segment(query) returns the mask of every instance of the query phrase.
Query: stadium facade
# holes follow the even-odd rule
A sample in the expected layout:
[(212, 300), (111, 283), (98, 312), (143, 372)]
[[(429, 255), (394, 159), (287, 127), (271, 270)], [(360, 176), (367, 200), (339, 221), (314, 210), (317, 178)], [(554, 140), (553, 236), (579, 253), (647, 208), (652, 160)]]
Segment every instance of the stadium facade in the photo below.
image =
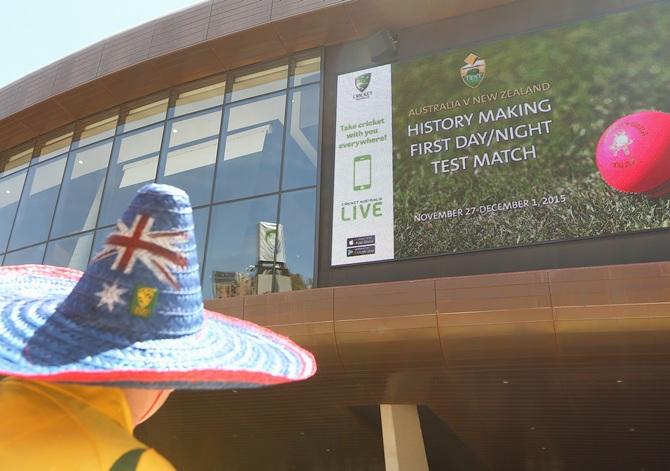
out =
[[(250, 391), (180, 392), (137, 434), (183, 470), (653, 470), (670, 468), (668, 391), (670, 380), (670, 213), (658, 186), (621, 192), (593, 163), (608, 125), (646, 110), (670, 111), (668, 88), (670, 3), (663, 1), (625, 0), (444, 0), (212, 0), (163, 17), (88, 47), (0, 89), (0, 263), (45, 263), (82, 269), (100, 247), (119, 213), (140, 186), (155, 181), (183, 187), (192, 199), (204, 293), (208, 308), (268, 326), (315, 352), (320, 367), (316, 377), (304, 383)], [(607, 147), (622, 166), (633, 166), (636, 137), (618, 133)]]

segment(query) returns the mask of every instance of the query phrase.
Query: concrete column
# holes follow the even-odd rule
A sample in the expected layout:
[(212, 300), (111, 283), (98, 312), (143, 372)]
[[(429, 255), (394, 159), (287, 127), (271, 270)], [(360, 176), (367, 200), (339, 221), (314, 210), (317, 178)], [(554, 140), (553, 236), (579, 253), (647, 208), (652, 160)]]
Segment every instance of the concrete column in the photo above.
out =
[(416, 405), (381, 404), (380, 408), (382, 427), (386, 471), (428, 471), (428, 467), (424, 444)]

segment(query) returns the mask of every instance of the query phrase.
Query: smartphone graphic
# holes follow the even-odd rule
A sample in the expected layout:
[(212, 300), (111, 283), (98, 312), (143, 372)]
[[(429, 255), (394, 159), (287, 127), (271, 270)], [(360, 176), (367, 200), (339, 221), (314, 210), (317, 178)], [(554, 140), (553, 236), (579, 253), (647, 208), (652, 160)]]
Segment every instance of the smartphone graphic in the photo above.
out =
[(371, 155), (362, 155), (354, 158), (353, 183), (353, 187), (354, 191), (366, 190), (371, 188)]

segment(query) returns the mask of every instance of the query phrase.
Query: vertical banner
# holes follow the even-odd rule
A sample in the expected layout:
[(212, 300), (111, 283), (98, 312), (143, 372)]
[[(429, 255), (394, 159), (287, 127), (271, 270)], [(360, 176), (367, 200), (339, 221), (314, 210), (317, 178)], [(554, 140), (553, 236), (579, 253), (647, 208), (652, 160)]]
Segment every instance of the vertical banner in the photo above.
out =
[(394, 259), (393, 157), (392, 116), (392, 92), (391, 65), (385, 65), (338, 76), (333, 212), (331, 265), (339, 265)]

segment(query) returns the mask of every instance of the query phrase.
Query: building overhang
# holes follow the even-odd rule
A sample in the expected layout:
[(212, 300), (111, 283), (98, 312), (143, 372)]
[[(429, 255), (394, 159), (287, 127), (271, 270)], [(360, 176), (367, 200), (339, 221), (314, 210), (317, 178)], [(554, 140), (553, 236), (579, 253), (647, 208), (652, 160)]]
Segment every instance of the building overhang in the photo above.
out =
[(561, 269), (455, 277), (338, 287), (212, 300), (206, 302), (207, 308), (263, 325), (290, 337), (316, 354), (321, 370), (353, 370), (387, 366), (406, 367), (425, 365), (444, 367), (525, 362), (546, 364), (559, 360), (620, 356), (625, 359), (641, 355), (670, 354), (670, 262), (653, 263)]
[(352, 0), (223, 2), (212, 0), (172, 14), (117, 35), (64, 58), (0, 89), (0, 152), (79, 119), (128, 101), (145, 96), (172, 86), (243, 66), (282, 57), (294, 52), (364, 38), (384, 29), (394, 30), (510, 3), (516, 0), (490, 0), (437, 2), (429, 0), (404, 1), (398, 0)]
[[(232, 438), (217, 455), (213, 447), (203, 446), (202, 455), (226, 457), (238, 452), (239, 462), (250, 466), (283, 460), (289, 463), (296, 450), (316, 462), (335, 463), (350, 459), (367, 469), (382, 469), (381, 430), (374, 420), (380, 404), (418, 404), (435, 416), (423, 426), (429, 456), (442, 453), (454, 469), (570, 469), (584, 465), (584, 469), (661, 469), (670, 457), (661, 437), (667, 436), (668, 355), (670, 351), (670, 262), (468, 276), (351, 286), (207, 301), (208, 308), (264, 325), (289, 336), (315, 353), (320, 367), (316, 377), (305, 382), (252, 392), (212, 393), (208, 405), (195, 393), (180, 393), (168, 406), (169, 411), (153, 425), (152, 434), (164, 429), (167, 450), (171, 421), (179, 410), (201, 418), (192, 427)], [(219, 410), (215, 418), (204, 419), (205, 411)]]

